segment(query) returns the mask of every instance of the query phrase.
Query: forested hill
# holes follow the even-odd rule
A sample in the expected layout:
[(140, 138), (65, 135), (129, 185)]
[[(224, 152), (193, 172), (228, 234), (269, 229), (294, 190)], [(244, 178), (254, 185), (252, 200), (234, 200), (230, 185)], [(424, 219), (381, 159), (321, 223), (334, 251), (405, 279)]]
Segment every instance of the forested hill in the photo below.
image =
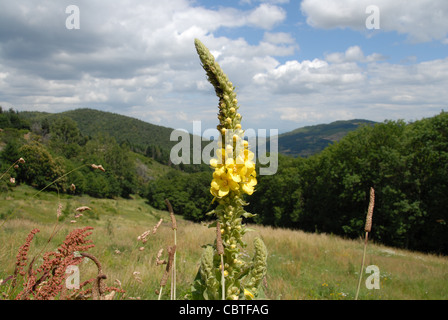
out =
[(58, 117), (66, 117), (70, 118), (76, 122), (79, 129), (84, 136), (88, 136), (107, 135), (114, 138), (120, 144), (125, 143), (135, 151), (153, 156), (151, 153), (164, 153), (165, 157), (169, 156), (169, 151), (176, 142), (170, 142), (170, 135), (173, 129), (149, 123), (130, 117), (114, 113), (85, 108), (86, 109), (77, 109), (54, 114), (35, 112), (22, 112), (21, 116), (29, 119), (31, 123), (37, 120), (50, 119)]
[(106, 133), (115, 138), (120, 143), (127, 142), (133, 145), (141, 146), (150, 145), (159, 145), (168, 146), (173, 143), (170, 140), (170, 135), (173, 129), (166, 127), (153, 124), (131, 117), (109, 112), (100, 111), (91, 109), (77, 109), (60, 113), (60, 115), (69, 117), (76, 121), (80, 130), (86, 135), (94, 136), (99, 133)]
[[(82, 134), (91, 137), (105, 134), (114, 138), (120, 144), (126, 143), (132, 150), (154, 158), (163, 163), (168, 163), (170, 150), (178, 141), (170, 141), (170, 135), (173, 129), (153, 124), (131, 117), (114, 113), (85, 108), (72, 110), (59, 113), (21, 112), (21, 117), (31, 120), (30, 123), (47, 118), (68, 117), (75, 121)], [(318, 153), (334, 142), (338, 141), (348, 133), (364, 125), (371, 125), (376, 122), (360, 119), (337, 121), (327, 124), (322, 124), (304, 127), (279, 135), (278, 146), (279, 153), (295, 157), (307, 157)]]
[(318, 153), (334, 142), (338, 141), (351, 131), (355, 130), (361, 126), (366, 125), (372, 125), (376, 122), (360, 119), (337, 121), (327, 124), (322, 124), (304, 127), (279, 135), (278, 140), (278, 149), (280, 153), (296, 157), (307, 157)]

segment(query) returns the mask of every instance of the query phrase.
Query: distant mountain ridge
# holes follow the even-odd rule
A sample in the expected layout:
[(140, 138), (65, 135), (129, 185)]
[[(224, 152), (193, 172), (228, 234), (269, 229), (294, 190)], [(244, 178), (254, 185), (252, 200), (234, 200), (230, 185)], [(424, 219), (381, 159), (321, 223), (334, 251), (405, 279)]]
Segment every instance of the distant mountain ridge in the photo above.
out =
[[(143, 154), (148, 147), (156, 147), (168, 157), (171, 148), (179, 141), (170, 141), (170, 135), (174, 129), (149, 123), (132, 117), (109, 112), (96, 110), (87, 108), (71, 110), (59, 113), (27, 112), (21, 112), (29, 119), (49, 118), (63, 116), (69, 117), (75, 121), (83, 135), (92, 136), (99, 134), (107, 134), (115, 138), (118, 143), (127, 143), (135, 149), (140, 149)], [(361, 119), (335, 121), (328, 124), (322, 124), (303, 127), (282, 134), (278, 136), (278, 149), (279, 153), (295, 157), (307, 157), (320, 152), (333, 142), (338, 141), (349, 132), (355, 130), (360, 126), (365, 125), (372, 125), (377, 122)]]
[(323, 124), (308, 126), (296, 129), (278, 136), (278, 149), (279, 153), (295, 157), (307, 157), (312, 155), (318, 153), (334, 142), (338, 141), (351, 131), (355, 130), (359, 127), (365, 125), (373, 125), (377, 122), (363, 119), (354, 119), (352, 120), (343, 120), (337, 121), (327, 124)]

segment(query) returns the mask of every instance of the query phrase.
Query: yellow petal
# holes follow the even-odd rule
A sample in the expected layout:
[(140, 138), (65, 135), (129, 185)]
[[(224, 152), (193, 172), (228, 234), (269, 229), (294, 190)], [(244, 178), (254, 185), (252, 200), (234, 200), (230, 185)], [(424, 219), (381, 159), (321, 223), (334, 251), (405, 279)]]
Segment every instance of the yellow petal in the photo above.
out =
[(240, 184), (234, 181), (232, 179), (229, 184), (230, 188), (234, 191), (238, 191), (238, 190), (240, 186), (238, 185)]
[(248, 195), (252, 195), (254, 191), (254, 188), (248, 184), (243, 184), (242, 188), (244, 192), (248, 194)]
[(214, 178), (211, 183), (211, 187), (216, 190), (219, 190), (220, 188), (220, 187), (218, 183)]
[(245, 289), (244, 289), (244, 294), (246, 298), (246, 299), (251, 300), (255, 299), (254, 298), (254, 296), (249, 290)]
[(226, 196), (229, 192), (229, 188), (228, 186), (224, 186), (220, 188), (218, 192), (218, 196), (221, 197), (222, 197)]
[(214, 158), (213, 157), (210, 161), (210, 164), (211, 166), (216, 168), (218, 165), (218, 159)]

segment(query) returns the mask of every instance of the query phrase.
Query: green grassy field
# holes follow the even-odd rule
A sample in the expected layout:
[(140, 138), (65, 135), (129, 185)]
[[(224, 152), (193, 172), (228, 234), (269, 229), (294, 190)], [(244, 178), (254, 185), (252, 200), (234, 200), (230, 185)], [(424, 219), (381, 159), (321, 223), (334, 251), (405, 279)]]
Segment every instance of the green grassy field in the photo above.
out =
[[(107, 277), (106, 282), (107, 286), (117, 286), (117, 279), (126, 293), (116, 295), (115, 299), (158, 299), (156, 292), (166, 266), (155, 266), (156, 255), (160, 248), (165, 249), (163, 259), (167, 258), (166, 248), (174, 243), (169, 215), (167, 211), (156, 210), (147, 204), (143, 198), (106, 200), (82, 196), (72, 196), (43, 192), (34, 198), (35, 190), (25, 185), (0, 194), (0, 225), (4, 222), (0, 229), (0, 279), (5, 279), (14, 272), (17, 251), (24, 242), (29, 232), (34, 228), (40, 229), (32, 243), (29, 256), (33, 256), (42, 251), (55, 250), (71, 230), (88, 226), (94, 227), (91, 238), (95, 246), (88, 251), (98, 258)], [(263, 238), (268, 250), (268, 269), (264, 291), (267, 299), (299, 300), (304, 299), (318, 299), (353, 300), (356, 292), (363, 250), (363, 239), (349, 240), (326, 234), (314, 234), (254, 225), (244, 239), (248, 245), (244, 250), (252, 257), (252, 239), (257, 236)], [(380, 272), (380, 289), (367, 289), (364, 283), (370, 274), (364, 274), (359, 299), (386, 300), (429, 299), (448, 300), (448, 258), (386, 247), (369, 242), (365, 266), (376, 265)], [(197, 272), (202, 251), (201, 246), (214, 241), (215, 231), (202, 224), (196, 224), (176, 216), (178, 225), (176, 266), (177, 276), (177, 299), (184, 299)], [(80, 265), (81, 282), (96, 275), (96, 267), (92, 261), (87, 260)], [(136, 238), (147, 230), (151, 230), (162, 217), (163, 222), (156, 234), (152, 234), (144, 245)], [(0, 286), (0, 299), (12, 299), (18, 291), (10, 290), (7, 282)], [(74, 220), (75, 208), (86, 205), (92, 209), (84, 212), (84, 216)], [(62, 205), (63, 220), (57, 221), (56, 214), (59, 201)], [(169, 299), (169, 283), (163, 292), (162, 299)], [(49, 238), (54, 229), (59, 230), (49, 243)]]

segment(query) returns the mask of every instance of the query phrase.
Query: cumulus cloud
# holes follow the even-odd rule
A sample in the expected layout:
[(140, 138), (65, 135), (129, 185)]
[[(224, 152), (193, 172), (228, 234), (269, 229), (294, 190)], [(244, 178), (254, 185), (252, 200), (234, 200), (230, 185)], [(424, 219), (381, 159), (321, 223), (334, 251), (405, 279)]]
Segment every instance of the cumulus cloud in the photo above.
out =
[(355, 63), (344, 63), (330, 64), (326, 61), (318, 59), (299, 61), (295, 60), (287, 62), (272, 69), (265, 73), (259, 73), (255, 75), (253, 79), (255, 83), (261, 86), (270, 87), (273, 92), (281, 94), (296, 93), (304, 93), (320, 92), (323, 87), (336, 88), (339, 86), (348, 86), (351, 84), (358, 84), (364, 81), (365, 77), (361, 68)]
[[(381, 53), (364, 54), (362, 44), (354, 44), (336, 52), (328, 52), (316, 58), (300, 59), (300, 50), (293, 31), (287, 33), (283, 27), (290, 13), (281, 7), (283, 0), (257, 1), (246, 1), (239, 7), (220, 6), (208, 8), (188, 0), (154, 1), (128, 0), (125, 5), (121, 2), (76, 0), (80, 13), (80, 30), (69, 30), (65, 27), (66, 7), (74, 1), (22, 0), (9, 3), (0, 12), (0, 105), (25, 110), (57, 112), (78, 107), (90, 107), (129, 115), (150, 122), (177, 128), (187, 127), (194, 119), (203, 121), (203, 129), (216, 127), (216, 99), (213, 88), (207, 81), (194, 48), (193, 39), (200, 38), (212, 52), (236, 87), (239, 101), (244, 108), (243, 125), (250, 128), (277, 128), (284, 132), (306, 124), (358, 117), (382, 121), (386, 113), (390, 117), (404, 117), (404, 106), (407, 116), (436, 113), (447, 100), (448, 59), (418, 62), (410, 57), (407, 64), (390, 64)], [(366, 1), (343, 1), (303, 0), (301, 9), (307, 16), (309, 24), (321, 28), (348, 27), (361, 30), (364, 26)], [(441, 19), (434, 19), (430, 24), (441, 27), (436, 32), (423, 23), (419, 30), (408, 30), (408, 34), (419, 39), (441, 39), (446, 36)], [(418, 5), (399, 2), (407, 14), (398, 17), (403, 25), (433, 14), (433, 9), (418, 13)], [(388, 15), (399, 11), (389, 2), (376, 1), (381, 10), (381, 28), (403, 32), (389, 23)], [(259, 40), (247, 39), (239, 35), (239, 28), (257, 33)], [(233, 38), (222, 31), (235, 30)]]
[(276, 98), (272, 99), (277, 115), (283, 122), (279, 126), (286, 126), (290, 123), (305, 124), (330, 122), (339, 119), (367, 118), (377, 121), (382, 121), (386, 119), (402, 119), (413, 120), (421, 118), (421, 114), (434, 114), (439, 112), (447, 105), (444, 101), (448, 96), (444, 88), (448, 86), (448, 58), (411, 64), (393, 64), (383, 61), (382, 56), (376, 53), (366, 57), (359, 46), (349, 47), (343, 54), (339, 52), (327, 54), (326, 59), (302, 60), (304, 61), (292, 60), (275, 66), (264, 72), (260, 72), (253, 77), (253, 82), (262, 91), (272, 92)]
[(247, 19), (250, 24), (266, 29), (270, 29), (276, 24), (284, 20), (286, 15), (285, 11), (281, 8), (277, 6), (268, 4), (262, 4), (258, 7), (248, 15)]
[(443, 43), (447, 43), (448, 27), (448, 2), (444, 0), (422, 0), (416, 1), (396, 0), (392, 1), (386, 0), (378, 0), (373, 2), (370, 0), (342, 0), (338, 1), (326, 0), (303, 0), (301, 4), (301, 9), (304, 15), (306, 15), (308, 24), (314, 27), (327, 29), (334, 28), (350, 28), (361, 31), (366, 31), (366, 20), (372, 12), (366, 12), (366, 8), (373, 4), (379, 9), (380, 23), (380, 30), (388, 32), (392, 31), (401, 34), (406, 34), (411, 41), (420, 42), (425, 42), (435, 40)]
[[(2, 72), (0, 79), (0, 98), (3, 104), (12, 102), (19, 108), (35, 108), (46, 111), (54, 107), (54, 111), (83, 105), (96, 106), (111, 110), (133, 106), (163, 107), (168, 108), (173, 102), (165, 97), (170, 94), (203, 90), (208, 94), (213, 91), (206, 84), (193, 44), (193, 39), (197, 37), (204, 41), (207, 45), (224, 64), (230, 64), (235, 76), (243, 71), (239, 69), (244, 65), (250, 74), (250, 69), (263, 70), (265, 63), (272, 63), (270, 56), (288, 55), (295, 51), (294, 43), (284, 35), (287, 43), (279, 44), (268, 40), (252, 46), (241, 38), (233, 40), (225, 37), (215, 37), (212, 33), (221, 28), (235, 28), (245, 26), (267, 31), (286, 18), (286, 11), (271, 3), (261, 3), (247, 10), (225, 7), (210, 9), (193, 4), (186, 0), (174, 0), (166, 2), (129, 0), (126, 4), (102, 0), (96, 1), (76, 1), (80, 15), (80, 30), (69, 30), (64, 26), (68, 15), (65, 10), (72, 2), (65, 0), (54, 2), (47, 0), (38, 1), (24, 0), (11, 3), (0, 11), (0, 64)], [(157, 120), (170, 115), (169, 111), (163, 113), (152, 113)]]
[(338, 52), (330, 53), (325, 56), (326, 61), (334, 63), (349, 62), (371, 62), (385, 60), (384, 56), (378, 53), (374, 53), (370, 55), (365, 56), (362, 50), (359, 46), (350, 46), (344, 53)]

